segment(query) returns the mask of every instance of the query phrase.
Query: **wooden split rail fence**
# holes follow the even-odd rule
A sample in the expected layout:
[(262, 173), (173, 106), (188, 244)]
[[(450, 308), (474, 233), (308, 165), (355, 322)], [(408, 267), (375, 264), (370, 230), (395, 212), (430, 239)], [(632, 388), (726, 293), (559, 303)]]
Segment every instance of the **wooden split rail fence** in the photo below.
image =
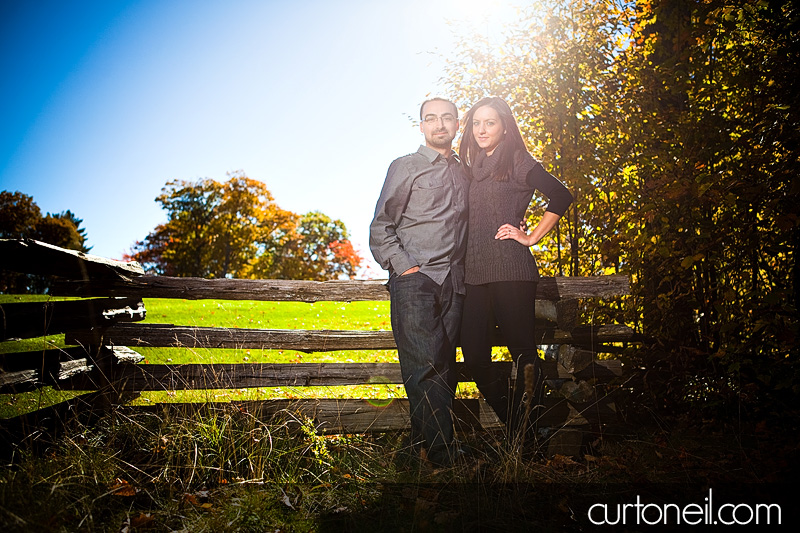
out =
[[(36, 303), (5, 303), (0, 306), (2, 325), (0, 341), (64, 333), (68, 348), (1, 354), (0, 393), (16, 392), (50, 386), (62, 390), (85, 391), (92, 405), (112, 406), (143, 391), (356, 385), (380, 383), (402, 384), (399, 363), (332, 363), (142, 364), (143, 357), (135, 351), (137, 347), (186, 347), (212, 349), (224, 348), (318, 352), (341, 350), (383, 350), (396, 348), (391, 331), (288, 330), (200, 327), (165, 324), (137, 323), (145, 319), (144, 298), (158, 298), (313, 302), (326, 301), (374, 301), (389, 300), (384, 281), (313, 281), (207, 279), (146, 276), (138, 264), (111, 260), (67, 250), (31, 240), (0, 240), (0, 270), (55, 277), (53, 296), (74, 296), (82, 299)], [(609, 298), (629, 293), (629, 280), (622, 275), (586, 278), (543, 278), (537, 293), (537, 329), (542, 345), (549, 346), (543, 368), (548, 389), (539, 426), (557, 429), (550, 441), (550, 452), (576, 454), (583, 430), (615, 417), (614, 404), (602, 385), (623, 373), (619, 360), (598, 360), (596, 353), (609, 343), (638, 342), (633, 330), (623, 325), (577, 325), (577, 298)], [(363, 433), (403, 429), (409, 425), (407, 400), (382, 401), (355, 399), (284, 399), (247, 402), (239, 406), (266, 418), (286, 410), (311, 418), (320, 433)], [(457, 399), (453, 411), (460, 428), (499, 428), (498, 420), (482, 399)], [(6, 420), (9, 426), (30, 427), (31, 413), (14, 420)], [(458, 365), (461, 381), (471, 381), (462, 363)]]

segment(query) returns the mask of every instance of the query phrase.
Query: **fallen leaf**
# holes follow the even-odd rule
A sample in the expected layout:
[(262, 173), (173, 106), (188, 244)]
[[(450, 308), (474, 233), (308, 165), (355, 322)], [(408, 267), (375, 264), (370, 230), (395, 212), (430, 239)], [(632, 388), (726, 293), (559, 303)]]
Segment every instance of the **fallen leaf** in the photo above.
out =
[(139, 515), (130, 519), (130, 524), (131, 528), (139, 528), (139, 529), (152, 527), (155, 526), (155, 520), (153, 516), (149, 513), (140, 513)]
[(125, 480), (117, 478), (109, 487), (109, 491), (116, 496), (135, 496), (137, 491), (136, 488), (131, 485)]

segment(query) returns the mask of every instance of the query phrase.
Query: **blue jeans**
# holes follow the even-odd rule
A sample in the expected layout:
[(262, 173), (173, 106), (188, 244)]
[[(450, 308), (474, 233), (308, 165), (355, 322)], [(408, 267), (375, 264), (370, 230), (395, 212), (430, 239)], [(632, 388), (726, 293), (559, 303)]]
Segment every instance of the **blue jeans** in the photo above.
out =
[(439, 464), (449, 464), (453, 451), (453, 436), (452, 405), (456, 381), (454, 366), (455, 354), (464, 296), (454, 292), (451, 277), (447, 277), (441, 286), (420, 271), (402, 276), (392, 276), (389, 281), (392, 329), (397, 347), (403, 380), (410, 405), (412, 443), (424, 439), (430, 461)]

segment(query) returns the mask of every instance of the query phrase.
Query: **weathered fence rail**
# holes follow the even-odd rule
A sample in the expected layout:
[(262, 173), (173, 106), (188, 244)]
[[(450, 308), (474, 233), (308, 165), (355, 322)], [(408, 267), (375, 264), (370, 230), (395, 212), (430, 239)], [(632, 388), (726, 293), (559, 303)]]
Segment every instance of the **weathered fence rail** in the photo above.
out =
[[(198, 348), (276, 349), (306, 352), (317, 352), (370, 349), (379, 350), (396, 348), (391, 331), (307, 330), (278, 330), (235, 328), (178, 326), (169, 324), (118, 324), (108, 327), (94, 327), (90, 330), (67, 334), (67, 342), (71, 344), (106, 344), (151, 347), (179, 346)], [(584, 344), (633, 341), (636, 337), (629, 327), (618, 325), (579, 326), (571, 331), (563, 331), (553, 328), (542, 328), (539, 344)], [(499, 334), (495, 344), (502, 344)]]
[[(179, 277), (145, 276), (125, 278), (121, 276), (115, 279), (64, 281), (56, 285), (55, 293), (64, 296), (94, 297), (99, 296), (133, 296), (157, 298), (208, 299), (315, 302), (320, 301), (378, 301), (390, 299), (384, 280), (342, 281), (250, 280), (187, 278)], [(589, 278), (572, 277), (544, 278), (537, 284), (537, 300), (566, 300), (580, 298), (601, 298), (628, 294), (630, 290), (628, 277), (623, 276), (605, 276)]]
[[(228, 328), (136, 323), (145, 318), (144, 298), (291, 301), (382, 301), (389, 297), (383, 281), (311, 281), (203, 279), (145, 276), (138, 265), (68, 251), (33, 241), (0, 240), (0, 269), (55, 276), (53, 295), (79, 297), (83, 300), (0, 304), (2, 340), (64, 333), (69, 349), (1, 354), (0, 392), (27, 390), (49, 385), (63, 390), (92, 391), (107, 404), (119, 401), (120, 395), (146, 391), (354, 385), (379, 383), (402, 384), (398, 363), (336, 363), (140, 364), (143, 358), (134, 351), (138, 347), (226, 348), (315, 352), (346, 350), (377, 350), (396, 349), (391, 331), (291, 330)], [(540, 424), (557, 428), (583, 428), (614, 417), (614, 404), (602, 389), (602, 383), (623, 373), (619, 361), (612, 359), (598, 360), (595, 353), (606, 343), (638, 342), (636, 334), (627, 326), (615, 324), (593, 326), (577, 324), (576, 299), (581, 298), (607, 298), (630, 293), (628, 278), (620, 275), (589, 278), (545, 278), (539, 283), (537, 297), (537, 331), (542, 345), (558, 345), (543, 364), (549, 390)], [(406, 400), (317, 399), (313, 400), (267, 400), (236, 405), (265, 417), (289, 410), (313, 419), (320, 432), (352, 433), (405, 428), (409, 422)], [(482, 400), (458, 400), (453, 412), (461, 427), (498, 427), (498, 421)], [(462, 364), (457, 365), (461, 381), (472, 381)], [(576, 432), (560, 431), (574, 440)]]

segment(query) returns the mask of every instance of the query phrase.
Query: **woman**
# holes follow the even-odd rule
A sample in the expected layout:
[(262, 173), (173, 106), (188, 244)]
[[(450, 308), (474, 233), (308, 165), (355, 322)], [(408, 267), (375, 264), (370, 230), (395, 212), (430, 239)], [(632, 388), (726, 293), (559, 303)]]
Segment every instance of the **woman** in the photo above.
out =
[[(529, 248), (537, 243), (554, 227), (574, 199), (565, 186), (543, 168), (527, 151), (509, 105), (499, 97), (487, 97), (476, 103), (465, 117), (465, 127), (459, 147), (459, 155), (470, 177), (468, 238), (466, 256), (466, 289), (461, 332), (461, 345), (465, 362), (482, 395), (507, 427), (512, 438), (523, 426), (530, 434), (533, 420), (523, 420), (538, 400), (542, 380), (534, 328), (536, 284), (539, 276), (535, 261)], [(500, 329), (514, 362), (515, 376), (500, 375), (491, 364), (491, 354), (496, 324)], [(550, 199), (546, 212), (535, 228), (528, 234), (525, 229), (524, 216), (536, 189)], [(525, 382), (525, 367), (533, 364), (528, 372), (529, 382)]]

